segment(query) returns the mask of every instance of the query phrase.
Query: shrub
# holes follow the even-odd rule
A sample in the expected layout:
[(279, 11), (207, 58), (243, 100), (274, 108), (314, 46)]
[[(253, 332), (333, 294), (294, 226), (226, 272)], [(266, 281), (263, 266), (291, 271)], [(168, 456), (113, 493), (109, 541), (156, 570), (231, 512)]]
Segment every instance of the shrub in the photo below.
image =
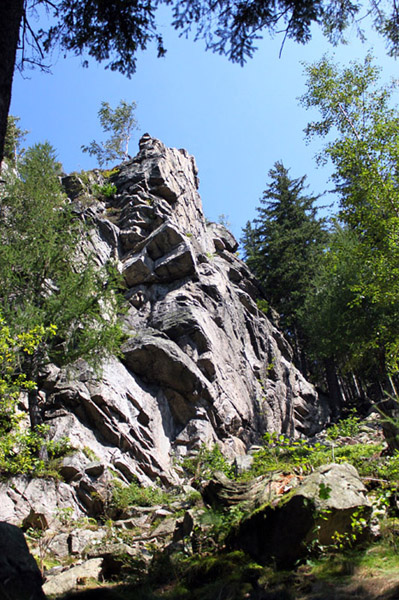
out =
[(335, 440), (341, 437), (354, 437), (359, 433), (360, 429), (360, 418), (357, 416), (355, 411), (352, 411), (349, 417), (341, 420), (337, 423), (329, 427), (327, 434), (327, 438), (331, 440)]
[[(257, 476), (272, 471), (292, 472), (300, 468), (301, 472), (307, 473), (324, 464), (335, 462), (339, 463), (348, 462), (356, 468), (361, 476), (378, 476), (380, 465), (379, 455), (383, 448), (383, 444), (357, 444), (338, 446), (324, 445), (320, 443), (311, 444), (303, 439), (293, 440), (282, 434), (268, 433), (264, 437), (264, 446), (254, 454), (254, 460), (250, 471), (247, 475)], [(399, 468), (399, 457), (397, 464), (392, 463), (392, 469)]]
[(235, 470), (233, 465), (226, 459), (217, 445), (215, 445), (211, 448), (209, 448), (205, 445), (203, 445), (194, 456), (182, 459), (181, 466), (188, 474), (196, 479), (211, 479), (216, 471), (222, 471), (228, 478), (233, 479), (235, 478)]
[(129, 486), (125, 486), (119, 481), (115, 479), (112, 494), (112, 502), (115, 507), (122, 510), (130, 506), (152, 506), (160, 504), (166, 504), (170, 503), (170, 495), (159, 487), (147, 486), (149, 487), (143, 487), (136, 481), (131, 482)]
[(96, 197), (100, 197), (111, 198), (117, 191), (117, 187), (113, 184), (109, 182), (106, 183), (102, 185), (96, 184), (92, 185), (93, 192)]

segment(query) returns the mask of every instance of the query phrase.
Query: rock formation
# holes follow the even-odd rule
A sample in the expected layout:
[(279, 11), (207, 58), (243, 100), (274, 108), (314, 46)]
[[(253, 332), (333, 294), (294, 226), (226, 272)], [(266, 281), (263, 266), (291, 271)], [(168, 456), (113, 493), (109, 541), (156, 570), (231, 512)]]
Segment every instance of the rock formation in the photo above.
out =
[[(88, 184), (75, 175), (64, 178), (64, 185), (76, 211), (92, 228), (91, 242), (99, 263), (113, 260), (125, 279), (128, 308), (124, 318), (127, 337), (120, 359), (115, 358), (104, 364), (99, 378), (82, 362), (72, 374), (50, 365), (44, 374), (41, 393), (43, 415), (54, 439), (67, 435), (77, 453), (64, 459), (62, 474), (69, 485), (61, 484), (46, 494), (47, 505), (71, 505), (70, 494), (74, 496), (76, 509), (95, 514), (108, 481), (110, 468), (126, 481), (136, 478), (144, 484), (159, 479), (166, 484), (177, 481), (176, 460), (203, 444), (217, 444), (228, 457), (243, 454), (267, 431), (283, 432), (289, 435), (313, 434), (326, 419), (327, 410), (313, 388), (293, 365), (291, 349), (280, 332), (257, 307), (256, 299), (262, 295), (257, 282), (236, 253), (238, 243), (222, 225), (207, 222), (202, 211), (195, 160), (184, 150), (169, 149), (146, 133), (140, 141), (140, 151), (134, 159), (121, 165), (111, 180), (118, 190), (112, 199), (96, 199), (90, 196)], [(43, 494), (27, 499), (24, 482), (18, 478), (0, 509), (0, 518), (19, 522), (33, 511), (45, 514)]]

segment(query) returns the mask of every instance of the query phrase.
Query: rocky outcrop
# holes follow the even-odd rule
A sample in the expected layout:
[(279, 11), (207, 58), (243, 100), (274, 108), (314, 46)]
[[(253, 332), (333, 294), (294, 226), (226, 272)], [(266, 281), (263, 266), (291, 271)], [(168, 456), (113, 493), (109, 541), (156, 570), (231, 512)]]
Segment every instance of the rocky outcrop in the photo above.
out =
[(121, 165), (111, 179), (118, 191), (112, 199), (93, 199), (77, 176), (64, 180), (74, 211), (90, 224), (92, 246), (99, 264), (112, 259), (125, 280), (128, 309), (124, 317), (127, 340), (122, 349), (123, 356), (104, 363), (99, 379), (82, 363), (78, 363), (74, 372), (61, 371), (51, 364), (43, 377), (41, 404), (44, 417), (54, 438), (69, 437), (77, 453), (63, 462), (62, 471), (74, 497), (77, 509), (95, 514), (106, 500), (108, 481), (116, 474), (127, 482), (135, 478), (144, 484), (159, 478), (166, 484), (178, 480), (175, 468), (176, 460), (202, 445), (218, 443), (227, 457), (242, 454), (267, 431), (283, 432), (291, 436), (314, 433), (325, 420), (327, 414), (314, 389), (293, 365), (291, 349), (279, 331), (257, 307), (256, 301), (261, 295), (258, 283), (236, 253), (238, 243), (223, 225), (206, 222), (199, 197), (197, 169), (193, 158), (184, 150), (169, 149), (146, 133), (140, 141), (140, 151), (134, 159)]

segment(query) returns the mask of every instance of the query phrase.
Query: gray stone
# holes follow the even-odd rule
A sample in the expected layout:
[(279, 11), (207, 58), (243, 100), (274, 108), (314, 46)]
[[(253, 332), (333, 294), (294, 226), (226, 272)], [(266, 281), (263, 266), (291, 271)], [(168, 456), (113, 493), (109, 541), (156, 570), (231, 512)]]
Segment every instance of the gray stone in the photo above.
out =
[[(217, 250), (222, 250), (226, 249), (230, 252), (236, 252), (238, 248), (238, 243), (232, 234), (228, 230), (224, 225), (212, 222), (207, 224), (207, 228), (210, 233), (213, 237), (215, 245)], [(219, 242), (220, 247), (217, 246)]]
[(48, 548), (51, 553), (55, 556), (59, 558), (64, 558), (70, 555), (70, 546), (69, 542), (70, 538), (70, 533), (67, 531), (62, 531), (58, 533), (54, 532), (49, 532), (49, 535), (51, 535), (51, 539)]
[(65, 481), (69, 482), (80, 479), (83, 475), (85, 471), (85, 467), (87, 460), (83, 453), (76, 453), (74, 454), (65, 456), (62, 461), (60, 468), (60, 474)]
[(79, 583), (83, 584), (91, 579), (97, 580), (101, 577), (103, 560), (102, 558), (92, 558), (65, 571), (52, 576), (44, 583), (43, 588), (44, 592), (49, 595), (61, 595), (76, 589)]
[[(300, 433), (311, 435), (320, 429), (328, 416), (328, 408), (292, 363), (292, 350), (275, 325), (257, 309), (256, 299), (262, 295), (259, 285), (245, 264), (234, 254), (238, 244), (224, 226), (206, 223), (198, 190), (198, 174), (194, 159), (184, 150), (166, 148), (163, 143), (145, 134), (140, 142), (140, 151), (136, 157), (121, 165), (113, 180), (118, 192), (108, 202), (73, 202), (74, 213), (90, 224), (91, 241), (86, 251), (95, 253), (98, 265), (111, 260), (123, 275), (127, 288), (128, 312), (123, 316), (127, 340), (123, 347), (123, 358), (110, 358), (102, 364), (99, 378), (80, 360), (73, 371), (51, 369), (45, 374), (41, 393), (51, 438), (55, 440), (68, 435), (73, 447), (103, 466), (83, 475), (89, 460), (63, 459), (63, 475), (68, 482), (42, 488), (42, 484), (27, 485), (27, 493), (0, 485), (0, 492), (4, 490), (0, 516), (17, 524), (29, 515), (32, 493), (34, 512), (45, 515), (67, 505), (73, 506), (76, 516), (84, 512), (90, 515), (101, 509), (98, 496), (105, 500), (112, 476), (126, 482), (136, 480), (145, 485), (159, 478), (163, 484), (177, 483), (179, 479), (176, 461), (202, 445), (217, 443), (226, 456), (245, 455), (251, 445), (259, 442), (266, 431), (283, 432), (294, 437)], [(101, 173), (90, 175), (90, 184), (101, 181)], [(81, 185), (77, 182), (76, 194), (81, 194)]]
[(211, 480), (205, 482), (201, 490), (201, 493), (205, 503), (215, 508), (229, 508), (236, 505), (240, 505), (245, 508), (245, 512), (250, 512), (261, 505), (270, 504), (285, 491), (299, 485), (299, 479), (295, 476), (288, 477), (279, 472), (263, 475), (248, 481), (236, 481), (228, 479), (222, 472), (216, 472)]
[(102, 547), (104, 539), (106, 536), (106, 531), (102, 529), (97, 530), (83, 529), (74, 529), (69, 535), (68, 541), (70, 554), (73, 555), (87, 555), (93, 552), (97, 547)]
[(97, 478), (98, 477), (104, 473), (104, 466), (101, 462), (97, 461), (91, 461), (85, 468), (85, 473), (91, 477)]
[(23, 534), (21, 530), (17, 527), (8, 523), (0, 522), (0, 598), (7, 600), (45, 600), (45, 596), (42, 589), (42, 578), (38, 567), (33, 557), (30, 553)]
[(82, 194), (86, 191), (86, 187), (81, 179), (77, 174), (72, 174), (66, 176), (62, 178), (62, 184), (66, 193), (70, 199), (74, 199)]
[(72, 509), (71, 518), (77, 518), (82, 515), (82, 511), (73, 489), (63, 482), (41, 479), (31, 479), (25, 476), (15, 476), (5, 482), (0, 482), (0, 496), (3, 500), (0, 504), (0, 518), (14, 524), (20, 524), (31, 515), (40, 515), (41, 520), (51, 527), (58, 523), (58, 514), (61, 509)]

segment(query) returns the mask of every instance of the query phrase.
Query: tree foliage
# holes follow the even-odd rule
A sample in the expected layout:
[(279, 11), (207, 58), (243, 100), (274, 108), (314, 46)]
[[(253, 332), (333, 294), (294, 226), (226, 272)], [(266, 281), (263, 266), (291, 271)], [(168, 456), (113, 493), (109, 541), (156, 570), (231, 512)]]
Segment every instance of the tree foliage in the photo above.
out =
[(6, 187), (6, 194), (1, 203), (0, 224), (0, 311), (15, 339), (20, 339), (27, 332), (41, 332), (30, 352), (24, 351), (20, 357), (18, 370), (36, 385), (28, 391), (32, 425), (36, 428), (41, 421), (37, 411), (37, 388), (41, 370), (46, 363), (53, 362), (60, 366), (68, 364), (80, 357), (96, 363), (105, 355), (118, 351), (122, 331), (117, 317), (119, 302), (116, 286), (116, 276), (111, 266), (99, 268), (87, 249), (88, 231), (78, 218), (62, 192), (59, 177), (61, 165), (57, 162), (53, 148), (46, 142), (28, 149), (19, 165), (20, 178)]
[[(323, 151), (324, 159), (330, 159), (334, 167), (333, 180), (340, 198), (341, 207), (339, 218), (348, 228), (356, 241), (356, 246), (352, 250), (352, 260), (357, 266), (357, 271), (352, 273), (352, 282), (348, 283), (351, 295), (350, 306), (378, 316), (378, 327), (365, 327), (360, 347), (367, 353), (371, 347), (381, 363), (390, 371), (397, 371), (399, 366), (399, 332), (397, 328), (399, 299), (399, 171), (399, 147), (397, 141), (397, 133), (399, 129), (399, 112), (392, 105), (393, 85), (379, 86), (379, 69), (374, 65), (371, 57), (367, 56), (363, 63), (353, 63), (349, 66), (341, 69), (326, 57), (314, 64), (306, 67), (308, 92), (301, 99), (305, 107), (318, 109), (321, 117), (319, 121), (311, 122), (307, 128), (307, 136), (335, 134), (332, 141), (328, 141)], [(337, 259), (344, 260), (342, 251), (332, 250)]]
[(260, 201), (261, 206), (257, 208), (258, 214), (253, 227), (248, 223), (244, 231), (243, 243), (247, 263), (263, 284), (266, 296), (270, 304), (280, 314), (280, 323), (288, 337), (298, 344), (299, 317), (306, 295), (308, 286), (327, 234), (323, 220), (317, 218), (317, 209), (314, 204), (318, 197), (304, 195), (306, 177), (291, 179), (288, 171), (281, 162), (277, 162), (269, 172), (270, 182)]
[(134, 115), (136, 108), (136, 102), (127, 103), (123, 99), (116, 108), (112, 109), (108, 102), (102, 102), (98, 114), (103, 131), (112, 135), (104, 142), (99, 143), (93, 140), (88, 146), (82, 146), (82, 150), (97, 158), (99, 165), (102, 166), (112, 161), (121, 160), (126, 160), (129, 156), (129, 144), (133, 131), (139, 127)]
[[(46, 432), (37, 394), (42, 368), (51, 361), (62, 367), (80, 358), (96, 363), (109, 353), (118, 351), (121, 338), (121, 330), (118, 319), (119, 298), (116, 287), (117, 278), (111, 267), (99, 268), (88, 250), (88, 232), (82, 221), (77, 218), (62, 192), (60, 181), (61, 166), (56, 159), (54, 150), (47, 142), (28, 149), (18, 165), (19, 177), (6, 186), (0, 214), (0, 310), (8, 329), (2, 329), (5, 356), (10, 356), (10, 371), (0, 394), (4, 419), (8, 418), (11, 428), (6, 431), (0, 449), (0, 468), (14, 472), (37, 471), (48, 455), (49, 443), (42, 440)], [(28, 395), (31, 430), (20, 430), (15, 419), (15, 400), (10, 382), (26, 390)], [(14, 339), (13, 354), (6, 349)]]
[[(63, 49), (79, 54), (87, 52), (98, 61), (107, 61), (107, 67), (131, 76), (135, 72), (137, 51), (145, 49), (149, 43), (156, 43), (158, 56), (163, 56), (166, 52), (161, 35), (158, 31), (156, 13), (162, 3), (172, 7), (172, 26), (186, 36), (193, 30), (195, 39), (204, 39), (207, 49), (225, 55), (234, 62), (242, 64), (253, 55), (262, 31), (266, 30), (271, 33), (284, 32), (284, 36), (305, 44), (311, 37), (311, 28), (314, 23), (320, 24), (325, 35), (334, 43), (342, 39), (344, 31), (360, 16), (362, 5), (351, 0), (339, 2), (332, 0), (302, 0), (294, 3), (288, 0), (253, 0), (244, 4), (230, 0), (220, 0), (216, 3), (209, 0), (186, 0), (182, 2), (167, 0), (160, 2), (139, 2), (131, 0), (94, 1), (62, 0), (55, 1), (41, 0), (40, 2), (54, 15), (55, 21), (48, 30), (40, 30), (39, 37), (46, 52), (56, 43)], [(389, 41), (391, 54), (397, 55), (399, 46), (396, 6), (380, 0), (365, 8), (365, 13), (371, 17), (375, 27)]]
[(22, 145), (28, 130), (23, 130), (17, 125), (21, 118), (10, 115), (8, 115), (7, 126), (4, 150), (4, 158), (7, 160), (8, 164), (14, 167), (16, 166), (24, 151)]
[(350, 228), (337, 225), (330, 235), (326, 249), (320, 257), (313, 277), (309, 284), (308, 291), (300, 318), (308, 340), (308, 350), (315, 361), (321, 363), (325, 360), (333, 360), (339, 367), (342, 373), (362, 372), (364, 379), (374, 380), (376, 375), (382, 375), (384, 370), (384, 362), (378, 349), (380, 342), (387, 334), (384, 322), (388, 315), (381, 314), (378, 307), (367, 298), (363, 298), (361, 303), (357, 301), (356, 287), (361, 280), (363, 265), (362, 249), (357, 236)]
[[(395, 3), (372, 0), (361, 15), (362, 4), (353, 0), (254, 0), (247, 2), (236, 2), (232, 0), (187, 0), (183, 2), (174, 0), (47, 0), (3, 0), (0, 4), (0, 21), (3, 25), (3, 34), (0, 40), (0, 161), (3, 157), (4, 138), (11, 95), (12, 79), (17, 57), (17, 49), (21, 50), (18, 65), (38, 65), (47, 70), (46, 56), (56, 45), (63, 51), (90, 57), (106, 64), (106, 68), (132, 76), (136, 69), (137, 53), (152, 43), (156, 44), (158, 56), (164, 56), (166, 51), (157, 24), (157, 12), (162, 4), (169, 5), (172, 13), (172, 26), (184, 36), (194, 30), (194, 39), (205, 39), (206, 48), (226, 56), (232, 61), (243, 65), (254, 53), (262, 32), (284, 33), (284, 40), (290, 38), (302, 44), (310, 40), (312, 24), (320, 24), (326, 36), (334, 43), (342, 39), (345, 29), (355, 21), (360, 31), (359, 23), (364, 16), (371, 17), (375, 27), (388, 41), (390, 54), (396, 57), (399, 53), (398, 11)], [(45, 18), (37, 19), (38, 11), (42, 18), (44, 11), (48, 13), (48, 26), (44, 24)], [(88, 65), (88, 60), (84, 57), (83, 65)]]
[(47, 329), (42, 326), (33, 328), (13, 336), (10, 328), (4, 318), (0, 317), (0, 473), (5, 474), (30, 473), (38, 473), (44, 469), (44, 463), (36, 456), (37, 452), (44, 443), (45, 425), (32, 430), (24, 422), (25, 412), (18, 407), (21, 401), (21, 394), (26, 393), (35, 389), (36, 383), (32, 380), (28, 379), (23, 369), (24, 357), (32, 355), (45, 337), (56, 335), (56, 326), (50, 325)]

